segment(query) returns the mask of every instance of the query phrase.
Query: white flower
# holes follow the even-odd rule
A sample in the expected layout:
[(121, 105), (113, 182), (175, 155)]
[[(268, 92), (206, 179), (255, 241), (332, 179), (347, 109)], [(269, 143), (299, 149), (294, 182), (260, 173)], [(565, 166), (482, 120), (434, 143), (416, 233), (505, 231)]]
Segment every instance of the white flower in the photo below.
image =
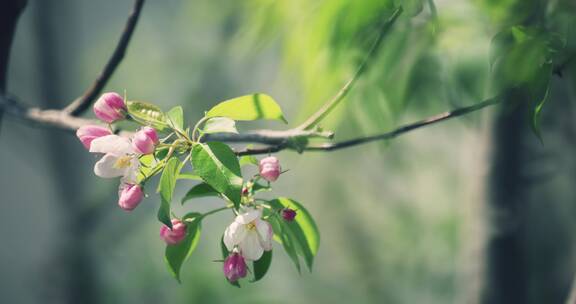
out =
[(272, 249), (272, 236), (273, 234), (271, 224), (261, 219), (262, 211), (255, 209), (248, 209), (245, 213), (238, 215), (233, 222), (227, 228), (224, 234), (223, 240), (225, 245), (229, 251), (233, 250), (235, 246), (238, 246), (243, 257), (248, 260), (256, 261), (261, 257), (264, 251), (268, 251)]
[(90, 146), (90, 152), (97, 153), (102, 153), (106, 154), (95, 164), (94, 172), (97, 176), (105, 178), (123, 177), (122, 180), (125, 183), (136, 183), (140, 165), (138, 157), (133, 148), (130, 139), (116, 135), (107, 135), (93, 140)]

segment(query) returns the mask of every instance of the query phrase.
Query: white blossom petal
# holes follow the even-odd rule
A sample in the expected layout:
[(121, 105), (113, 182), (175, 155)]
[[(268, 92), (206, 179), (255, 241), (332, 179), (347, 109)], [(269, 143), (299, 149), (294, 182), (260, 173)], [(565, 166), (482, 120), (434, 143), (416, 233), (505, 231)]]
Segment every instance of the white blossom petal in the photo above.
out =
[(125, 169), (125, 172), (124, 172), (122, 181), (128, 183), (133, 184), (137, 183), (138, 179), (138, 175), (140, 171), (140, 163), (137, 157), (132, 157), (134, 158), (131, 158), (129, 167)]
[(98, 176), (104, 178), (112, 178), (116, 177), (123, 176), (126, 170), (125, 168), (117, 168), (115, 165), (118, 159), (116, 156), (110, 154), (106, 154), (95, 164), (94, 169), (94, 173)]
[(245, 226), (241, 224), (236, 222), (232, 222), (225, 231), (223, 238), (224, 243), (228, 251), (232, 251), (235, 245), (239, 244), (243, 241), (246, 236), (246, 230)]
[(261, 210), (248, 208), (250, 209), (247, 209), (247, 212), (241, 214), (236, 217), (235, 222), (237, 222), (241, 224), (247, 224), (261, 217)]
[(259, 234), (254, 231), (249, 231), (246, 235), (242, 242), (239, 245), (240, 250), (242, 255), (246, 260), (255, 261), (259, 259), (263, 254), (264, 250), (261, 245), (259, 239)]
[(112, 154), (118, 156), (123, 155), (130, 154), (134, 152), (130, 140), (127, 138), (116, 135), (108, 135), (106, 136), (100, 137), (93, 140), (90, 146), (90, 152), (95, 153), (99, 153)]
[(256, 223), (256, 228), (258, 232), (259, 236), (260, 243), (264, 250), (268, 251), (272, 249), (272, 235), (273, 233), (271, 224), (269, 222), (262, 220), (258, 220)]

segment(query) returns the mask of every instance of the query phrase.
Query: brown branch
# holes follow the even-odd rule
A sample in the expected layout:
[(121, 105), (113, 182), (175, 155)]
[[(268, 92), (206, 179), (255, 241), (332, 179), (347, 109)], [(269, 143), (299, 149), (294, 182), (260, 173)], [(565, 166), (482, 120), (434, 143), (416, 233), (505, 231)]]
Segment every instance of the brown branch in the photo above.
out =
[(109, 80), (124, 57), (141, 12), (145, 0), (135, 0), (132, 11), (127, 20), (124, 30), (112, 55), (95, 81), (84, 93), (84, 94), (75, 100), (63, 110), (65, 112), (73, 116), (78, 116), (85, 112), (99, 95)]
[[(484, 101), (474, 105), (460, 108), (450, 111), (438, 114), (428, 118), (412, 123), (404, 125), (391, 131), (371, 136), (361, 137), (343, 141), (312, 146), (303, 147), (302, 151), (321, 151), (328, 152), (342, 149), (365, 144), (376, 141), (385, 140), (389, 140), (414, 130), (438, 123), (443, 121), (477, 111), (489, 106), (497, 104), (503, 101), (500, 97), (496, 97)], [(272, 146), (260, 148), (249, 148), (235, 152), (239, 155), (247, 155), (266, 154), (278, 152), (291, 147), (286, 141), (284, 143)]]

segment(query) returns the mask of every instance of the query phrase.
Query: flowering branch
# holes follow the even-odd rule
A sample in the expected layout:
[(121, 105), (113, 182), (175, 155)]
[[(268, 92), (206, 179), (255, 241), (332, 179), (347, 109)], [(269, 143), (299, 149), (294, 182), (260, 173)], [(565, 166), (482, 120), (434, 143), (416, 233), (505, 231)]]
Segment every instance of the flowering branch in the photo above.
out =
[(76, 117), (86, 111), (102, 91), (109, 80), (124, 57), (128, 46), (140, 15), (140, 13), (144, 4), (144, 0), (135, 0), (132, 11), (127, 20), (124, 30), (112, 55), (95, 81), (84, 93), (84, 94), (75, 100), (62, 111)]

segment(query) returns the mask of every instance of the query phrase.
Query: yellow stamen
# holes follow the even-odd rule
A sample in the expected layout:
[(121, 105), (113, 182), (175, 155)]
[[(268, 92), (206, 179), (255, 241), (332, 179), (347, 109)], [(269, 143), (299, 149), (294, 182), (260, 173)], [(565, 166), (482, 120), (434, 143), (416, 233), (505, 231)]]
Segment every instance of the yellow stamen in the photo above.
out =
[(114, 164), (114, 168), (119, 169), (124, 169), (130, 166), (131, 164), (131, 157), (129, 156), (122, 156), (124, 157), (119, 157)]
[(256, 226), (255, 221), (253, 221), (247, 224), (246, 225), (246, 229), (249, 230), (255, 230), (256, 228)]

